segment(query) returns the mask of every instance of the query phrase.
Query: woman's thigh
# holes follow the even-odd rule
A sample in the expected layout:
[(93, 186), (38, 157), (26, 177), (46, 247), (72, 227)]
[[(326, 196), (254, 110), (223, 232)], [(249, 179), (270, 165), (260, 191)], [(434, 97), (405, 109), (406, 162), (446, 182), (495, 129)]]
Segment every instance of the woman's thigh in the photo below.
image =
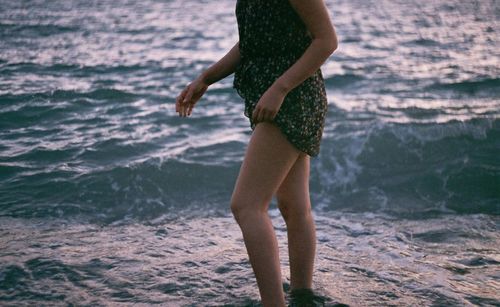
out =
[(231, 209), (250, 209), (267, 210), (270, 201), (280, 185), (301, 153), (298, 149), (291, 144), (282, 133), (277, 126), (268, 122), (261, 122), (256, 125), (249, 142), (232, 195), (231, 204)]

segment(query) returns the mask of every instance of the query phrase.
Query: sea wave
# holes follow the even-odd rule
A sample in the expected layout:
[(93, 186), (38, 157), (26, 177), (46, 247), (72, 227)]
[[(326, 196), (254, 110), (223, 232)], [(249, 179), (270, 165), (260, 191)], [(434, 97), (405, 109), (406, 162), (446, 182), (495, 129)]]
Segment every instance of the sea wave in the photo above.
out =
[(440, 90), (455, 91), (465, 93), (471, 95), (476, 94), (480, 92), (487, 92), (490, 94), (500, 95), (500, 78), (485, 78), (487, 79), (475, 80), (466, 80), (457, 82), (447, 83), (436, 83), (431, 85), (426, 88), (428, 90)]
[[(454, 212), (500, 214), (500, 194), (497, 188), (500, 183), (500, 164), (497, 158), (500, 135), (500, 120), (477, 119), (466, 122), (455, 121), (442, 124), (402, 124), (374, 123), (363, 133), (348, 133), (324, 140), (319, 158), (312, 160), (311, 191), (314, 207), (320, 210), (379, 211), (398, 215), (413, 216)], [(242, 156), (244, 144), (230, 140), (205, 147), (192, 147), (180, 155), (170, 158), (147, 158), (146, 144), (124, 145), (117, 139), (93, 144), (92, 152), (77, 147), (52, 150), (48, 148), (36, 148), (0, 165), (6, 172), (2, 179), (0, 203), (8, 204), (2, 211), (2, 215), (23, 217), (62, 214), (88, 213), (110, 221), (128, 218), (148, 219), (184, 208), (196, 215), (201, 207), (221, 212), (226, 211), (242, 157), (223, 158), (225, 152), (239, 151)], [(14, 160), (23, 161), (37, 161), (40, 166), (36, 168), (14, 164)], [(225, 160), (206, 164), (213, 156)], [(144, 155), (138, 162), (131, 162), (130, 157)], [(111, 151), (121, 151), (115, 155)]]
[(320, 160), (314, 167), (313, 179), (311, 183), (315, 201), (327, 210), (343, 209), (359, 211), (369, 210), (384, 211), (407, 216), (416, 215), (425, 216), (426, 212), (486, 213), (493, 214), (500, 214), (500, 192), (497, 187), (500, 186), (500, 163), (497, 158), (500, 135), (500, 119), (475, 119), (466, 122), (454, 121), (441, 124), (374, 124), (364, 133), (355, 133), (330, 139), (325, 142)]

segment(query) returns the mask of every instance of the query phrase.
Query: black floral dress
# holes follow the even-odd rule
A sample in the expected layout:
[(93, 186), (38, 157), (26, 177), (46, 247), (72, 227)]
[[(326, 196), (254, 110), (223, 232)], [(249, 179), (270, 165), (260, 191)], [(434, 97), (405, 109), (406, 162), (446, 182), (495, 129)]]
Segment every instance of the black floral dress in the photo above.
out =
[[(235, 71), (233, 85), (239, 96), (245, 100), (245, 108), (244, 115), (249, 118), (251, 130), (257, 125), (252, 120), (252, 113), (261, 96), (274, 82), (279, 77), (300, 58), (312, 41), (312, 36), (297, 13), (287, 0), (237, 0), (235, 12), (238, 25), (239, 39), (239, 48), (241, 60)], [(327, 97), (321, 69), (319, 69), (288, 93), (274, 119), (274, 123), (278, 126), (286, 137), (295, 147), (313, 157), (318, 155), (327, 111)]]

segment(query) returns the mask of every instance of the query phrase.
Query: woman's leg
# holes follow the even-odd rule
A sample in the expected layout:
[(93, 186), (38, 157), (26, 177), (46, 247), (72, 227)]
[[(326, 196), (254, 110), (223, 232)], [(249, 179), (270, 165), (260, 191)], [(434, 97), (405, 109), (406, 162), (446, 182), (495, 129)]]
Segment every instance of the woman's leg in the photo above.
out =
[(306, 154), (302, 153), (293, 166), (285, 179), (280, 186), (276, 195), (279, 208), (283, 216), (287, 226), (289, 258), (290, 262), (291, 289), (312, 288), (312, 280), (316, 247), (316, 235), (314, 222), (311, 210), (309, 187), (310, 157)]
[(262, 122), (257, 124), (252, 134), (235, 186), (231, 199), (231, 210), (241, 229), (251, 265), (255, 274), (261, 297), (262, 302), (264, 306), (285, 306), (285, 300), (283, 290), (278, 245), (273, 226), (267, 211), (273, 196), (300, 154), (299, 150), (292, 145), (275, 125), (267, 122)]

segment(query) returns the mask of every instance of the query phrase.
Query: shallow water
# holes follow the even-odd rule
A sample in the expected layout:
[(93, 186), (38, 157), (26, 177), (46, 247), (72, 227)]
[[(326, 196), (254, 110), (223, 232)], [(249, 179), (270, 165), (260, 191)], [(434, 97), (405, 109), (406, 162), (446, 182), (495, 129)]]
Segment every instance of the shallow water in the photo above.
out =
[[(238, 40), (233, 1), (140, 1), (96, 2), (72, 1), (3, 1), (0, 6), (0, 217), (1, 221), (0, 304), (12, 305), (35, 304), (129, 305), (133, 303), (187, 305), (258, 304), (258, 293), (239, 232), (229, 212), (229, 200), (251, 130), (243, 113), (243, 102), (232, 88), (232, 75), (211, 86), (189, 118), (178, 118), (173, 104), (182, 87), (224, 54)], [(327, 298), (356, 306), (405, 305), (441, 306), (500, 305), (498, 216), (500, 212), (500, 45), (498, 41), (500, 9), (499, 1), (350, 1), (327, 2), (340, 39), (340, 47), (322, 67), (329, 99), (329, 109), (320, 155), (311, 161), (311, 198), (318, 229), (318, 250), (314, 287)], [(287, 284), (286, 231), (273, 202), (270, 209), (280, 242), (285, 288)]]
[[(44, 302), (50, 305), (64, 302), (88, 306), (126, 303), (143, 304), (161, 304), (175, 306), (259, 306), (259, 295), (240, 231), (230, 217), (180, 219), (166, 223), (130, 223), (101, 226), (94, 224), (66, 222), (59, 220), (23, 220), (3, 218), (0, 231), (3, 248), (0, 254), (0, 259), (3, 264), (1, 281), (3, 302), (34, 304)], [(483, 214), (463, 216), (450, 215), (422, 220), (408, 220), (370, 213), (339, 213), (333, 212), (316, 216), (318, 245), (313, 282), (315, 291), (326, 299), (326, 306), (332, 306), (337, 302), (357, 306), (491, 306), (498, 305), (498, 267), (499, 263), (498, 244), (500, 238), (495, 219)], [(289, 290), (290, 280), (285, 224), (275, 208), (270, 211), (279, 243), (284, 288)]]

